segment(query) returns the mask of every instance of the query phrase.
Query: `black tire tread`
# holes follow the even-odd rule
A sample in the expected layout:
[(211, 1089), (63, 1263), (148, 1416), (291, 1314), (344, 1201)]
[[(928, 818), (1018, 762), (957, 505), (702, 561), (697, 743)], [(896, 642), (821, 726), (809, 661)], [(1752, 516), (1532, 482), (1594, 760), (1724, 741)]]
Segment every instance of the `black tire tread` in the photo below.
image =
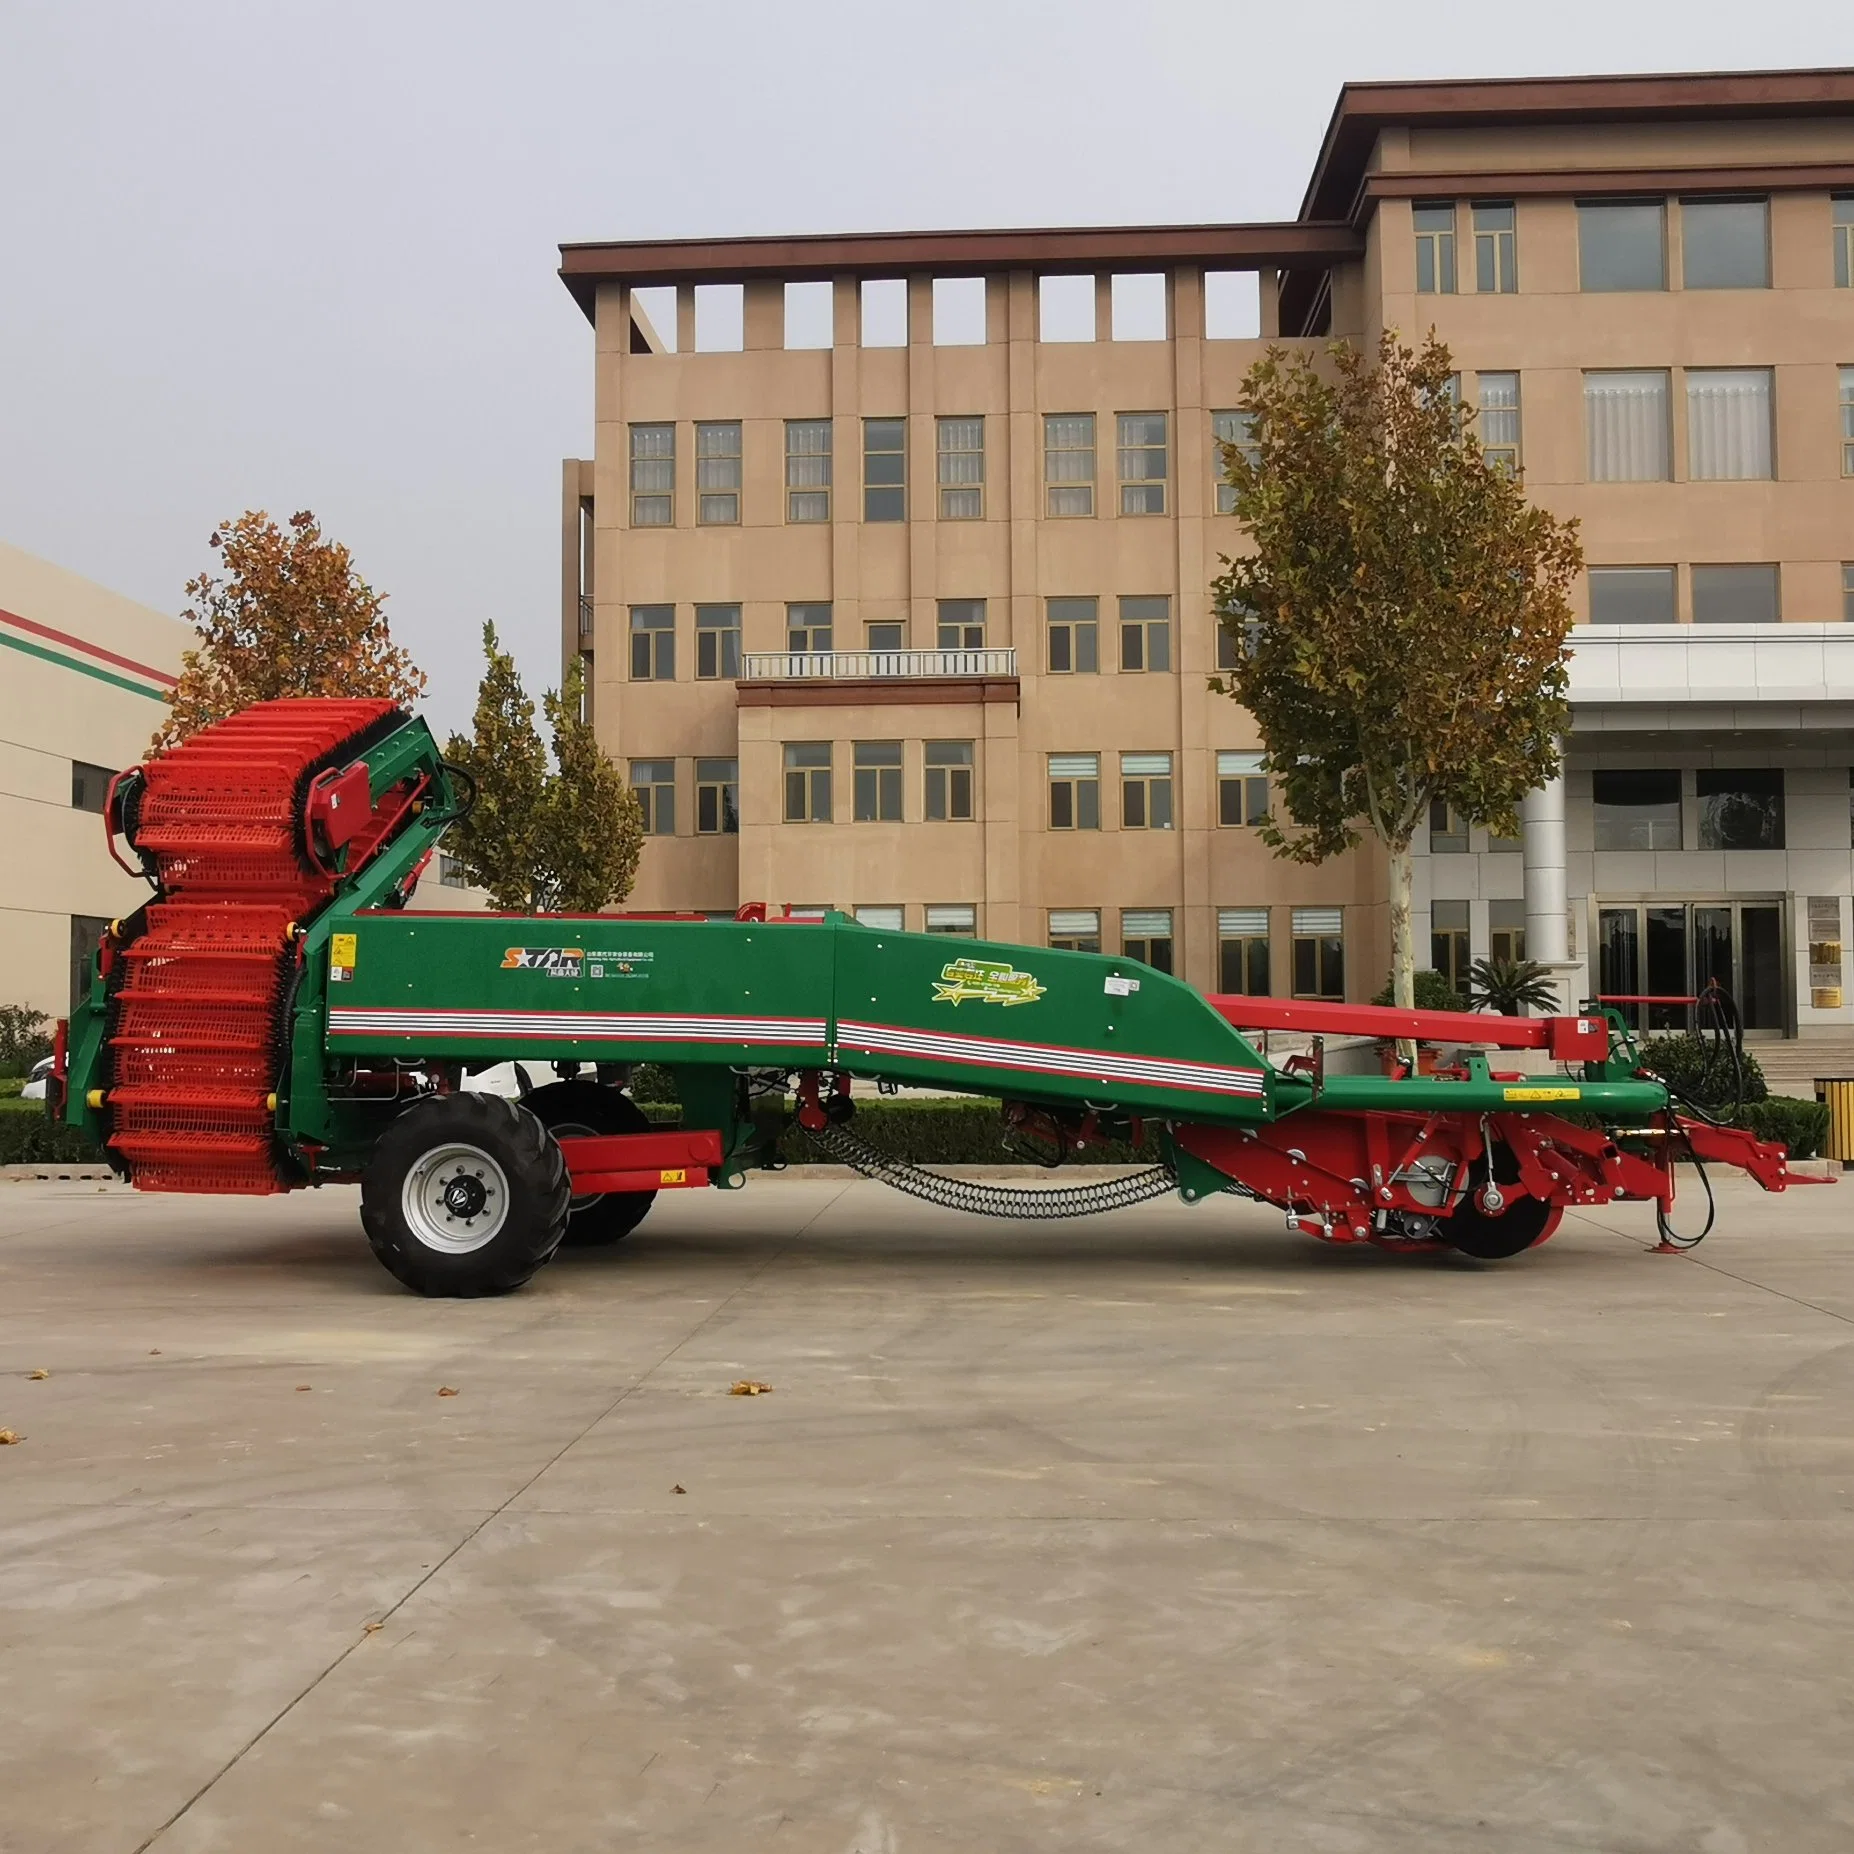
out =
[[(650, 1123), (637, 1104), (614, 1088), (583, 1079), (557, 1081), (530, 1093), (522, 1104), (550, 1130), (560, 1126), (581, 1125), (601, 1134), (618, 1135), (649, 1131)], [(656, 1192), (606, 1193), (570, 1213), (561, 1246), (572, 1249), (610, 1247), (631, 1233), (654, 1204)]]
[[(524, 1285), (556, 1252), (565, 1227), (570, 1190), (563, 1156), (541, 1121), (514, 1102), (490, 1095), (459, 1093), (423, 1100), (393, 1122), (379, 1143), (362, 1179), (361, 1221), (375, 1256), (401, 1284), (428, 1297), (473, 1298), (507, 1294)], [(432, 1146), (456, 1141), (482, 1146), (499, 1160), (511, 1189), (510, 1221), (490, 1244), (465, 1256), (442, 1255), (426, 1248), (404, 1225), (399, 1199), (406, 1171)]]

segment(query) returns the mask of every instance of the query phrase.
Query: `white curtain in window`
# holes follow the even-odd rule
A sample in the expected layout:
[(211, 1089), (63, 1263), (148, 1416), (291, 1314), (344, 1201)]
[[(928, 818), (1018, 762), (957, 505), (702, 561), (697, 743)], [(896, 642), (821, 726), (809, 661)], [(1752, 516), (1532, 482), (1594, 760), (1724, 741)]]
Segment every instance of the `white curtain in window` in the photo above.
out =
[(936, 904), (926, 907), (926, 924), (929, 931), (975, 932), (976, 908), (969, 904)]
[(1122, 753), (1120, 757), (1121, 773), (1128, 776), (1146, 776), (1169, 775), (1172, 769), (1172, 755), (1167, 753)]
[(1261, 776), (1264, 755), (1260, 752), (1232, 751), (1219, 751), (1217, 755), (1217, 772), (1220, 777)]
[(1585, 390), (1588, 433), (1588, 474), (1591, 481), (1661, 481), (1669, 478), (1669, 375), (1661, 370), (1586, 373)]
[(1098, 936), (1100, 929), (1099, 910), (1051, 910), (1049, 917), (1049, 931), (1052, 938), (1082, 938)]
[(859, 924), (877, 930), (898, 932), (903, 931), (904, 912), (901, 906), (856, 906), (855, 917)]
[(1049, 755), (1049, 773), (1052, 778), (1096, 778), (1099, 773), (1099, 756), (1094, 754)]
[(1295, 935), (1312, 936), (1333, 936), (1342, 933), (1343, 916), (1341, 908), (1295, 908), (1292, 915), (1292, 928)]
[(1218, 910), (1218, 929), (1220, 937), (1231, 938), (1267, 937), (1269, 931), (1269, 912), (1266, 907), (1222, 909)]
[(1121, 917), (1123, 936), (1135, 938), (1169, 937), (1172, 932), (1172, 915), (1170, 909), (1150, 909), (1146, 910), (1123, 910)]
[(1770, 369), (1693, 369), (1686, 373), (1689, 437), (1689, 475), (1696, 480), (1735, 480), (1766, 479), (1772, 477), (1772, 374)]

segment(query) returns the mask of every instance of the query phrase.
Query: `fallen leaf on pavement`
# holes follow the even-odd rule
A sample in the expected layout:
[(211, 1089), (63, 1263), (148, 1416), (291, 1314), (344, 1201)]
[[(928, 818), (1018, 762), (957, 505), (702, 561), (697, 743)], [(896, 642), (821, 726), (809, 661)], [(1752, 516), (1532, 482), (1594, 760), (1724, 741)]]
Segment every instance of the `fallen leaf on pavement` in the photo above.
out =
[(27, 1374), (29, 1380), (37, 1381), (49, 1379), (51, 1374), (48, 1370), (41, 1368), (35, 1368)]
[(367, 1635), (378, 1632), (383, 1629), (385, 1623), (377, 1621), (364, 1624), (363, 1633)]
[(294, 1388), (299, 1392), (308, 1392), (313, 1388), (308, 1384), (300, 1384)]
[(444, 1386), (439, 1388), (437, 1395), (441, 1397), (452, 1397), (459, 1394), (458, 1390), (453, 1387)]
[(744, 1379), (734, 1382), (728, 1394), (738, 1396), (753, 1396), (770, 1393), (774, 1388), (769, 1384), (749, 1379)]
[(676, 1484), (672, 1490), (674, 1494), (679, 1495), (686, 1494), (686, 1489), (680, 1484)]
[(0, 1429), (0, 1446), (14, 1445), (22, 1442), (25, 1438), (11, 1429)]

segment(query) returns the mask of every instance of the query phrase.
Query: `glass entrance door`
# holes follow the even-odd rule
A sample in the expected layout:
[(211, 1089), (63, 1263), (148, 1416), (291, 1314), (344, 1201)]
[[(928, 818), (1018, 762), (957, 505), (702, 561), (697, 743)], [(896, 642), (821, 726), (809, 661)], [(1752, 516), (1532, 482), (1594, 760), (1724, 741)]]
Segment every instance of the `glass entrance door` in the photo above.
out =
[[(1789, 1023), (1783, 973), (1783, 905), (1780, 901), (1710, 901), (1696, 902), (1600, 902), (1598, 908), (1598, 987), (1601, 995), (1669, 998), (1697, 995), (1712, 981), (1734, 997), (1746, 1031), (1783, 1034)], [(1667, 1033), (1693, 1027), (1693, 1010), (1686, 1005), (1653, 1003), (1618, 1007), (1632, 1027)]]

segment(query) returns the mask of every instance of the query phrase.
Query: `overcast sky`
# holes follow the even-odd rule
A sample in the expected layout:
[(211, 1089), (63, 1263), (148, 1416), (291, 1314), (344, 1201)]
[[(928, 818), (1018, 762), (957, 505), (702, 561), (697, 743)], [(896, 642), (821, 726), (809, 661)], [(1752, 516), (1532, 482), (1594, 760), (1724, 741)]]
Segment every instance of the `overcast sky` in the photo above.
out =
[(1545, 7), (1336, 1), (1301, 8), (1192, 0), (783, 0), (603, 0), (603, 4), (226, 0), (0, 0), (0, 537), (163, 610), (177, 611), (215, 521), (248, 506), (314, 509), (383, 592), (396, 630), (431, 674), (433, 718), (445, 728), (468, 716), (485, 616), (514, 640), (533, 689), (557, 677), (559, 460), (591, 446), (591, 331), (555, 276), (560, 241), (923, 227), (1277, 218), (1293, 215), (1339, 85), (1346, 79), (1790, 66), (1854, 61), (1845, 0), (1722, 5), (1718, 0), (1555, 0)]

